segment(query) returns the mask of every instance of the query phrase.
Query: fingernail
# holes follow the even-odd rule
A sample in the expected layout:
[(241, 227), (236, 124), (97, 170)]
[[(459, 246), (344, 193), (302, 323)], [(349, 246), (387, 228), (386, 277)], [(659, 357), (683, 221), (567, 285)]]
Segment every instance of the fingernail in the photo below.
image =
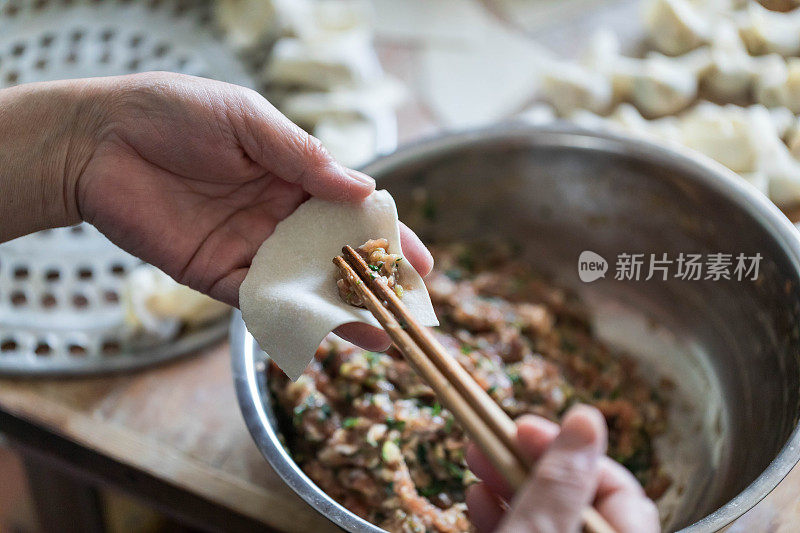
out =
[(361, 172), (352, 169), (348, 169), (347, 172), (350, 177), (354, 180), (359, 182), (365, 185), (375, 187), (375, 180), (371, 177)]

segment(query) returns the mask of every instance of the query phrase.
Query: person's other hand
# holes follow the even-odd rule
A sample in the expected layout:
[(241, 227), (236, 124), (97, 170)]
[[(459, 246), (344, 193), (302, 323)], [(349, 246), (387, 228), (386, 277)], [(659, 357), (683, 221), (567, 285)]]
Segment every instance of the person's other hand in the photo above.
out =
[[(239, 287), (259, 246), (281, 221), (310, 196), (345, 202), (358, 202), (375, 190), (373, 178), (341, 166), (316, 140), (286, 118), (255, 91), (217, 81), (168, 73), (148, 73), (139, 75), (35, 84), (9, 89), (4, 95), (9, 120), (17, 120), (17, 135), (8, 135), (9, 153), (37, 141), (31, 164), (42, 168), (37, 174), (60, 175), (57, 182), (48, 183), (51, 198), (37, 200), (58, 215), (38, 216), (28, 226), (28, 232), (49, 225), (67, 225), (87, 220), (123, 249), (156, 266), (180, 282), (236, 307)], [(390, 344), (384, 332), (363, 324), (347, 324), (336, 332), (368, 349), (384, 349)], [(403, 254), (423, 276), (432, 269), (432, 256), (407, 227), (401, 227)], [(18, 153), (8, 154), (9, 164), (25, 167)], [(7, 238), (24, 233), (25, 227), (9, 229)], [(20, 179), (30, 180), (31, 169), (20, 168)], [(25, 182), (11, 188), (25, 192)], [(49, 159), (38, 164), (44, 154)]]
[[(520, 448), (537, 463), (529, 480), (515, 495), (487, 458), (472, 444), (467, 451), (467, 461), (470, 469), (483, 481), (468, 488), (466, 499), (471, 520), (480, 533), (495, 531), (505, 533), (563, 533), (580, 532), (582, 524), (581, 510), (592, 503), (618, 533), (647, 533), (660, 531), (658, 513), (654, 503), (647, 498), (641, 486), (631, 473), (618, 463), (605, 456), (607, 433), (605, 421), (599, 411), (591, 407), (580, 405), (572, 408), (565, 417), (561, 426), (538, 416), (526, 415), (517, 420), (517, 436)], [(507, 511), (505, 502), (511, 502)]]

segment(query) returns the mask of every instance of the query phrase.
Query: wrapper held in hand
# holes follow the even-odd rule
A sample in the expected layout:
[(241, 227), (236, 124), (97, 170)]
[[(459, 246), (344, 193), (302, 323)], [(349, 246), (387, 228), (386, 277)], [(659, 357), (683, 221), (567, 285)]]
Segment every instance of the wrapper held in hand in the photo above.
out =
[[(340, 298), (336, 284), (338, 271), (332, 261), (344, 245), (356, 247), (371, 239), (384, 237), (390, 241), (388, 253), (402, 254), (396, 206), (390, 194), (383, 190), (374, 193), (360, 204), (342, 204), (311, 198), (277, 226), (274, 232), (260, 247), (240, 288), (240, 306), (247, 328), (262, 348), (292, 380), (298, 379), (311, 360), (318, 346), (329, 332), (344, 323), (361, 322), (380, 327), (368, 310), (349, 305)], [(402, 300), (416, 319), (424, 325), (434, 326), (438, 324), (427, 290), (420, 276), (408, 261), (402, 261), (397, 265), (404, 290)]]

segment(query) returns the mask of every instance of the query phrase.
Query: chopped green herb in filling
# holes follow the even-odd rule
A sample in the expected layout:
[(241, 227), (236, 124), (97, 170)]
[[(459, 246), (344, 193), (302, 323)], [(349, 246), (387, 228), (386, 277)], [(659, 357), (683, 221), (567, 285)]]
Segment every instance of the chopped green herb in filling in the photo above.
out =
[[(671, 478), (663, 471), (653, 441), (665, 429), (668, 394), (649, 385), (628, 356), (614, 351), (594, 336), (586, 308), (569, 292), (549, 284), (517, 258), (521, 252), (513, 247), (455, 246), (435, 253), (438, 270), (425, 279), (441, 326), (434, 331), (437, 338), (512, 418), (533, 413), (556, 421), (576, 402), (592, 403), (605, 415), (609, 428), (609, 455), (631, 470), (651, 497), (657, 498), (670, 486)], [(276, 411), (284, 414), (282, 428), (289, 449), (304, 472), (329, 495), (360, 516), (389, 531), (471, 531), (464, 501), (466, 488), (476, 480), (464, 460), (467, 438), (456, 420), (400, 355), (364, 351), (330, 337), (324, 341), (308, 370), (294, 384), (279, 372), (270, 372), (270, 386), (275, 398)], [(386, 271), (402, 259), (384, 257), (389, 242), (375, 242), (362, 254), (375, 278), (397, 273)]]
[[(402, 298), (404, 293), (404, 288), (400, 283), (398, 265), (403, 259), (401, 255), (388, 253), (389, 240), (382, 239), (372, 239), (360, 246), (356, 250), (366, 263), (369, 269), (368, 275), (371, 280), (379, 280), (395, 293), (397, 297)], [(365, 303), (358, 291), (353, 290), (353, 285), (363, 284), (360, 279), (353, 282), (340, 275), (337, 279), (337, 287), (341, 298), (345, 303), (358, 307), (365, 307)]]

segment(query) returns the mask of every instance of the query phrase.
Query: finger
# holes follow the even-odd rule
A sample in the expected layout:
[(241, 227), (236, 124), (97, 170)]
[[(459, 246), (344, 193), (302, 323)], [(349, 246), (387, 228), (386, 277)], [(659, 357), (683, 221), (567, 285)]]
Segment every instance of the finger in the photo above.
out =
[(540, 457), (558, 436), (560, 429), (558, 424), (540, 416), (532, 415), (524, 415), (516, 420), (517, 428), (517, 437), (521, 451), (533, 461), (538, 461)]
[(645, 496), (644, 489), (632, 473), (619, 463), (606, 456), (601, 459), (601, 475), (596, 497), (598, 500), (621, 491), (636, 496)]
[[(521, 451), (534, 462), (538, 461), (540, 457), (557, 436), (560, 430), (558, 424), (547, 419), (536, 415), (524, 415), (516, 420), (517, 430), (517, 437)], [(623, 489), (635, 495), (644, 495), (644, 491), (641, 485), (629, 470), (607, 456), (603, 456), (600, 460), (601, 475), (596, 497), (601, 498)], [(467, 448), (466, 457), (469, 467), (477, 477), (485, 481), (498, 494), (505, 498), (509, 498), (513, 495), (501, 476), (497, 474), (488, 458), (474, 444), (469, 443)]]
[[(629, 470), (607, 456), (602, 456), (600, 460), (600, 473), (597, 491), (595, 495), (596, 507), (609, 521), (619, 533), (659, 531), (658, 512), (654, 503), (645, 496), (644, 489)], [(527, 415), (517, 420), (519, 442), (524, 453), (536, 462), (558, 434), (560, 428), (553, 422), (538, 416)]]
[(249, 268), (238, 268), (223, 278), (219, 280), (209, 288), (208, 295), (215, 299), (232, 306), (238, 308), (239, 304), (239, 293), (240, 287), (246, 276)]
[(495, 468), (492, 463), (480, 449), (473, 443), (469, 443), (467, 447), (466, 456), (466, 460), (470, 470), (485, 484), (487, 489), (491, 490), (495, 495), (507, 501), (513, 497), (514, 491), (505, 479)]
[[(517, 419), (517, 436), (522, 452), (536, 462), (559, 433), (559, 427), (556, 423), (539, 416), (531, 415), (526, 415)], [(623, 490), (635, 495), (644, 495), (644, 491), (641, 485), (629, 470), (607, 456), (603, 456), (600, 460), (600, 478), (596, 497), (600, 498), (618, 491)]]
[[(628, 531), (636, 531), (636, 523), (648, 525), (648, 532), (653, 528), (658, 531), (657, 509), (653, 503), (645, 497), (644, 490), (634, 476), (624, 467), (606, 456), (600, 458), (600, 476), (596, 495), (597, 507), (621, 533)], [(517, 437), (522, 451), (533, 461), (537, 461), (559, 433), (559, 427), (556, 423), (535, 415), (525, 415), (516, 420), (517, 428)], [(512, 490), (477, 446), (469, 443), (466, 455), (468, 465), (475, 475), (484, 481), (487, 489), (507, 500), (513, 496)], [(620, 508), (626, 512), (620, 513)]]
[(559, 434), (542, 456), (531, 478), (518, 493), (513, 502), (511, 510), (502, 523), (501, 531), (558, 531), (571, 532), (578, 531), (582, 523), (581, 510), (592, 502), (599, 481), (600, 459), (605, 450), (606, 428), (602, 415), (595, 408), (579, 405), (572, 408), (565, 417)]
[[(558, 434), (560, 428), (556, 423), (535, 415), (525, 415), (517, 420), (518, 435), (521, 451), (533, 461), (537, 461)], [(601, 499), (622, 490), (632, 496), (645, 496), (643, 488), (633, 475), (622, 465), (606, 456), (600, 458), (600, 476), (596, 498)], [(466, 453), (466, 460), (471, 471), (480, 479), (497, 495), (506, 500), (510, 500), (513, 496), (513, 491), (506, 481), (496, 470), (490, 461), (474, 443), (468, 443)]]
[(286, 181), (299, 184), (311, 195), (334, 201), (360, 201), (373, 192), (375, 188), (374, 180), (362, 173), (345, 168), (326, 150), (320, 141), (304, 131), (281, 113), (265, 99), (253, 91), (244, 91), (241, 105), (241, 128), (237, 128), (237, 136), (247, 155), (270, 172)]
[[(366, 324), (354, 322), (342, 325), (334, 330), (335, 334), (348, 341), (370, 351), (385, 351), (392, 344), (389, 336), (382, 330)], [(404, 258), (423, 276), (429, 273), (433, 265), (433, 259), (429, 251), (412, 230), (400, 221), (399, 228)]]
[[(557, 424), (539, 416), (533, 415), (525, 415), (517, 419), (517, 438), (520, 445), (520, 450), (533, 461), (537, 461), (542, 454), (557, 436), (560, 430)], [(504, 479), (496, 470), (489, 459), (485, 456), (477, 446), (470, 444), (467, 448), (466, 459), (471, 471), (499, 496), (507, 501), (513, 497), (513, 490)]]
[(604, 456), (601, 460), (601, 472), (600, 481), (595, 498), (595, 506), (607, 519), (615, 529), (621, 533), (659, 531), (660, 527), (659, 522), (658, 511), (654, 503), (646, 496), (643, 488), (633, 475), (620, 464)]
[(643, 495), (639, 495), (624, 491), (619, 491), (596, 502), (595, 507), (618, 533), (656, 533), (660, 531), (660, 526), (658, 510), (653, 501)]
[(466, 501), (470, 521), (475, 527), (478, 533), (489, 533), (495, 530), (502, 519), (504, 510), (496, 495), (487, 487), (482, 482), (469, 487), (466, 493)]
[(391, 344), (390, 338), (383, 330), (364, 323), (356, 322), (340, 325), (333, 332), (340, 337), (369, 351), (382, 352), (388, 349)]
[(427, 276), (433, 268), (434, 261), (432, 255), (416, 234), (402, 222), (399, 222), (399, 230), (401, 241), (401, 246), (404, 256), (417, 271), (423, 277)]

